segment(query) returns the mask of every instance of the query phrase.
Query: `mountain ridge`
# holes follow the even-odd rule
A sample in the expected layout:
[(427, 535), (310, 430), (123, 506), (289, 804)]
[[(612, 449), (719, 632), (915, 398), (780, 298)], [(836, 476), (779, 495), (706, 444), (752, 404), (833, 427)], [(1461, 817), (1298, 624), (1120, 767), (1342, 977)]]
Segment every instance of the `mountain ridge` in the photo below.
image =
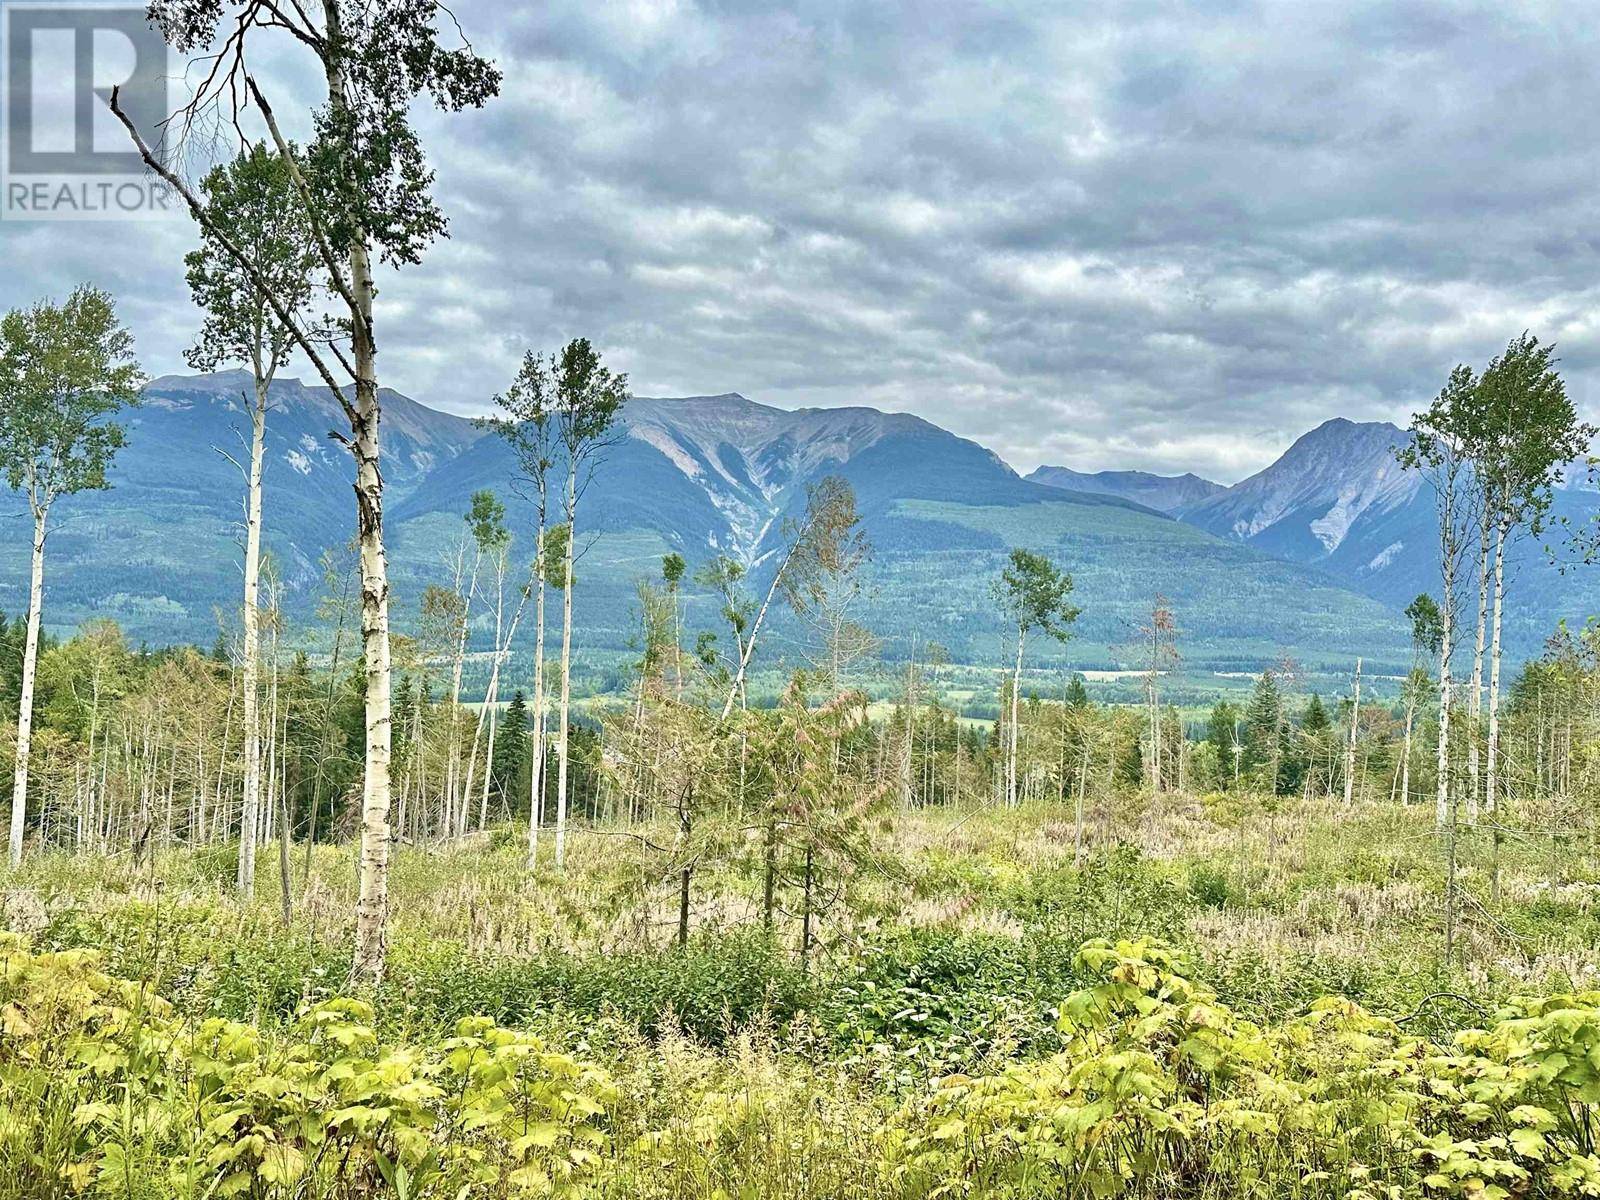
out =
[[(991, 450), (914, 415), (863, 408), (784, 410), (727, 392), (716, 396), (635, 399), (623, 411), (623, 435), (597, 469), (579, 510), (580, 645), (623, 656), (634, 636), (634, 589), (639, 577), (658, 573), (662, 554), (678, 551), (696, 568), (716, 554), (730, 554), (748, 566), (759, 589), (786, 521), (803, 511), (807, 487), (829, 473), (850, 481), (875, 555), (870, 569), (877, 629), (894, 649), (938, 640), (960, 661), (992, 661), (1003, 652), (1004, 631), (989, 590), (1010, 548), (1045, 551), (1073, 573), (1085, 614), (1069, 647), (1041, 646), (1041, 653), (1087, 664), (1116, 665), (1126, 657), (1128, 637), (1158, 592), (1173, 597), (1190, 629), (1192, 662), (1235, 669), (1272, 661), (1286, 651), (1337, 659), (1360, 652), (1397, 657), (1404, 651), (1398, 618), (1321, 571), (1281, 561), (1121, 496), (1050, 486), (1023, 478)], [(247, 429), (243, 373), (209, 376), (163, 376), (128, 418), (130, 443), (113, 469), (113, 490), (62, 502), (81, 519), (59, 533), (47, 571), (47, 622), (58, 632), (97, 615), (117, 619), (136, 639), (210, 641), (237, 609), (237, 532), (243, 484), (235, 467), (213, 451)], [(531, 510), (511, 486), (514, 464), (505, 445), (469, 420), (385, 391), (386, 518), (396, 629), (413, 627), (422, 590), (436, 582), (466, 530), (462, 517), (472, 491), (489, 486), (506, 498), (519, 552), (526, 552)], [(326, 389), (287, 378), (275, 382), (268, 428), (265, 536), (293, 619), (306, 618), (320, 589), (322, 554), (345, 555), (352, 522), (349, 455), (327, 435), (343, 426), (342, 410)], [(24, 601), (25, 571), (16, 539), (0, 548), (0, 609), (16, 611)], [(722, 623), (715, 599), (697, 591), (685, 598), (687, 627), (715, 629)], [(774, 629), (782, 643), (797, 648), (804, 630), (784, 617)]]
[(1175, 476), (1166, 476), (1138, 470), (1106, 470), (1090, 473), (1081, 472), (1062, 466), (1042, 465), (1026, 476), (1028, 480), (1049, 486), (1119, 496), (1168, 514), (1226, 491), (1225, 486), (1190, 472)]

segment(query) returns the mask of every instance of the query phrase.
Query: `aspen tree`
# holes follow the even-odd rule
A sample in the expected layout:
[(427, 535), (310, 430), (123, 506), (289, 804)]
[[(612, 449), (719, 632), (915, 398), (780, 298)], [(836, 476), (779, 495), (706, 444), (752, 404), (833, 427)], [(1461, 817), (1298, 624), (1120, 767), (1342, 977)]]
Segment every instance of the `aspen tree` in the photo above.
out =
[(529, 870), (537, 866), (539, 831), (543, 813), (546, 711), (545, 669), (546, 601), (550, 569), (548, 540), (549, 482), (555, 463), (555, 360), (527, 350), (518, 373), (506, 391), (494, 398), (499, 414), (481, 422), (504, 441), (516, 459), (515, 491), (531, 504), (535, 513), (533, 586), (535, 594), (530, 811), (526, 863)]
[(1453, 790), (1451, 786), (1450, 757), (1451, 718), (1454, 701), (1451, 666), (1455, 650), (1461, 569), (1469, 532), (1477, 522), (1470, 457), (1476, 378), (1471, 368), (1459, 364), (1429, 409), (1413, 417), (1409, 441), (1395, 452), (1402, 466), (1420, 472), (1434, 492), (1438, 528), (1441, 593), (1439, 604), (1439, 721), (1435, 818), (1439, 828), (1453, 823)]
[(187, 280), (193, 299), (205, 316), (201, 331), (185, 357), (194, 369), (208, 372), (230, 363), (244, 363), (251, 373), (252, 390), (242, 397), (250, 419), (248, 466), (241, 468), (246, 480), (242, 623), (242, 717), (244, 729), (244, 785), (237, 887), (245, 899), (253, 896), (257, 826), (262, 807), (261, 651), (259, 590), (260, 584), (266, 427), (271, 385), (295, 346), (291, 331), (275, 313), (267, 295), (274, 294), (295, 319), (310, 324), (318, 261), (312, 233), (285, 161), (263, 143), (249, 147), (231, 163), (216, 167), (200, 184), (207, 203), (252, 265), (248, 272), (203, 228), (200, 247), (186, 256)]
[(0, 322), (0, 471), (9, 487), (22, 494), (32, 518), (29, 602), (22, 667), (9, 834), (9, 861), (14, 868), (21, 863), (26, 820), (33, 705), (43, 608), (45, 552), (53, 507), (62, 497), (108, 487), (107, 468), (125, 441), (123, 429), (108, 418), (138, 401), (142, 375), (133, 358), (132, 337), (119, 323), (111, 296), (95, 288), (82, 285), (61, 305), (43, 301), (28, 309), (10, 311)]
[(628, 397), (626, 375), (611, 372), (586, 338), (569, 341), (555, 359), (556, 432), (565, 458), (566, 472), (563, 499), (566, 532), (562, 568), (563, 611), (557, 753), (557, 805), (554, 858), (557, 868), (564, 866), (569, 792), (570, 722), (574, 568), (576, 549), (576, 509), (605, 451), (618, 439), (616, 422)]
[[(387, 951), (391, 727), (391, 686), (388, 570), (384, 543), (374, 261), (393, 266), (416, 264), (428, 244), (447, 233), (446, 221), (430, 194), (432, 177), (410, 117), (414, 101), (425, 94), (446, 112), (480, 106), (499, 92), (500, 72), (468, 45), (446, 45), (440, 29), (460, 30), (440, 0), (322, 0), (285, 7), (227, 0), (151, 0), (146, 15), (180, 53), (212, 52), (190, 101), (167, 127), (177, 133), (210, 115), (225, 128), (258, 118), (288, 169), (316, 241), (322, 274), (341, 308), (343, 340), (323, 340), (295, 319), (284, 298), (270, 291), (220, 214), (149, 146), (121, 108), (116, 87), (109, 100), (148, 167), (169, 185), (201, 227), (266, 294), (273, 310), (343, 410), (350, 432), (333, 435), (351, 452), (355, 466), (356, 524), (360, 554), (365, 693), (362, 817), (353, 981), (370, 986), (382, 977)], [(297, 109), (316, 127), (302, 164), (278, 126), (272, 105), (248, 64), (270, 55), (273, 44), (311, 57), (325, 94), (301, 100)]]

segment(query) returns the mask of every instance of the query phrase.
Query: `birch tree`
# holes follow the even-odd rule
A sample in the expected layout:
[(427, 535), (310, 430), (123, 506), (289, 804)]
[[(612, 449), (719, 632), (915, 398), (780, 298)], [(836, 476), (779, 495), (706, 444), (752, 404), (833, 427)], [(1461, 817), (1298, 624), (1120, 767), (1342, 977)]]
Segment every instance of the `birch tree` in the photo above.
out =
[(848, 482), (837, 476), (827, 476), (807, 488), (807, 503), (802, 518), (784, 522), (785, 541), (763, 599), (752, 615), (748, 601), (736, 600), (737, 584), (744, 574), (743, 568), (730, 560), (719, 560), (701, 579), (723, 592), (726, 600), (724, 613), (734, 628), (737, 656), (720, 718), (726, 724), (736, 701), (743, 695), (751, 661), (775, 599), (782, 596), (798, 617), (819, 611), (842, 581), (853, 576), (871, 552), (862, 532), (854, 492)]
[(200, 184), (207, 202), (253, 265), (249, 273), (225, 251), (216, 237), (202, 230), (201, 246), (185, 257), (190, 295), (206, 316), (197, 340), (185, 356), (193, 368), (207, 372), (229, 363), (242, 363), (251, 371), (253, 390), (243, 398), (251, 421), (246, 479), (242, 625), (242, 713), (244, 729), (244, 772), (237, 890), (247, 899), (253, 896), (257, 830), (262, 800), (260, 579), (265, 441), (271, 384), (293, 350), (293, 333), (274, 311), (268, 297), (275, 294), (294, 318), (309, 323), (318, 265), (312, 234), (284, 158), (259, 142), (229, 164), (216, 167)]
[(1472, 369), (1459, 364), (1429, 409), (1413, 417), (1410, 440), (1395, 452), (1402, 465), (1421, 473), (1434, 492), (1438, 531), (1441, 590), (1439, 610), (1439, 727), (1437, 755), (1436, 823), (1442, 828), (1453, 821), (1449, 752), (1453, 696), (1451, 664), (1455, 648), (1461, 570), (1469, 536), (1478, 521), (1471, 464), (1473, 406), (1477, 381)]
[(1346, 744), (1343, 789), (1343, 803), (1347, 808), (1353, 805), (1355, 797), (1359, 727), (1361, 707), (1362, 659), (1358, 657), (1356, 663), (1350, 712), (1350, 720)]
[(1484, 526), (1492, 529), (1490, 584), (1492, 599), (1489, 642), (1488, 725), (1485, 761), (1485, 808), (1496, 811), (1500, 779), (1500, 686), (1507, 547), (1520, 533), (1539, 534), (1544, 529), (1553, 500), (1553, 491), (1567, 465), (1586, 452), (1596, 430), (1579, 420), (1555, 365), (1554, 347), (1524, 332), (1485, 368), (1476, 393), (1483, 432), (1480, 470), (1484, 478), (1485, 511)]
[[(150, 21), (180, 53), (203, 55), (193, 97), (171, 125), (177, 139), (209, 113), (231, 129), (258, 119), (284, 162), (314, 236), (322, 271), (341, 311), (341, 339), (319, 340), (255, 269), (249, 253), (228, 229), (226, 217), (155, 154), (121, 108), (116, 88), (110, 102), (146, 164), (180, 196), (201, 228), (261, 289), (274, 313), (343, 409), (350, 432), (332, 434), (354, 458), (365, 684), (362, 819), (353, 980), (372, 985), (382, 976), (387, 947), (391, 726), (389, 588), (383, 529), (375, 263), (397, 268), (418, 263), (427, 246), (447, 233), (447, 222), (430, 194), (433, 178), (411, 118), (414, 101), (425, 95), (446, 112), (480, 106), (499, 92), (500, 71), (466, 43), (446, 44), (440, 30), (461, 32), (455, 18), (439, 0), (321, 0), (284, 6), (249, 0), (150, 0)], [(315, 131), (301, 163), (278, 124), (273, 106), (248, 64), (274, 55), (275, 49), (309, 56), (323, 94), (299, 99), (294, 114)], [(285, 78), (305, 79), (308, 73), (285, 70)]]
[(122, 428), (107, 418), (137, 402), (143, 376), (133, 358), (133, 339), (118, 321), (110, 295), (87, 285), (77, 288), (63, 305), (43, 301), (28, 309), (10, 311), (0, 322), (0, 469), (9, 487), (23, 495), (32, 518), (29, 606), (24, 641), (9, 836), (9, 860), (13, 868), (21, 863), (26, 820), (33, 705), (43, 604), (45, 552), (53, 506), (61, 497), (108, 487), (107, 468), (126, 440)]
[(617, 419), (628, 397), (626, 376), (606, 369), (588, 340), (580, 337), (567, 344), (558, 356), (555, 367), (557, 432), (567, 467), (563, 497), (566, 532), (562, 577), (563, 609), (558, 726), (555, 864), (559, 868), (564, 865), (569, 782), (569, 746), (573, 596), (577, 505), (605, 450), (615, 442)]
[(1060, 571), (1044, 556), (1017, 547), (1012, 551), (1007, 564), (994, 586), (995, 600), (1015, 632), (1016, 653), (1009, 698), (1009, 716), (1005, 760), (1005, 800), (1013, 808), (1018, 802), (1017, 780), (1019, 701), (1026, 641), (1029, 633), (1036, 630), (1063, 643), (1070, 635), (1070, 628), (1081, 610), (1070, 603), (1073, 582), (1070, 574)]
[(531, 753), (530, 812), (526, 861), (528, 870), (537, 866), (539, 832), (543, 816), (546, 711), (545, 662), (547, 575), (550, 571), (548, 552), (549, 483), (557, 449), (555, 425), (556, 395), (554, 358), (528, 351), (511, 386), (494, 400), (501, 414), (484, 420), (482, 424), (502, 439), (515, 457), (516, 471), (513, 487), (533, 507), (535, 516), (534, 559), (535, 619), (533, 677), (533, 720)]

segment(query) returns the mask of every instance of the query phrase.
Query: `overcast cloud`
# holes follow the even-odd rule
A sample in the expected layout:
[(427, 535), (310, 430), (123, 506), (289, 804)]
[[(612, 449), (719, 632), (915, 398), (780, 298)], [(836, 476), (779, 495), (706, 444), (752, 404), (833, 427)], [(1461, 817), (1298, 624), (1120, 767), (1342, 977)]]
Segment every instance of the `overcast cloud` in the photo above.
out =
[[(646, 395), (736, 392), (779, 406), (864, 404), (916, 413), (993, 448), (1021, 470), (1045, 463), (1198, 472), (1229, 482), (1267, 464), (1296, 436), (1329, 416), (1405, 420), (1458, 360), (1482, 361), (1524, 326), (1559, 342), (1572, 392), (1589, 413), (1600, 363), (1597, 40), (1592, 6), (1577, 0), (1515, 3), (929, 3), (468, 3), (455, 6), (463, 26), (506, 70), (505, 94), (483, 113), (423, 119), (454, 237), (382, 292), (382, 381), (440, 408), (476, 413), (508, 379), (523, 348), (589, 335)], [(0, 224), (0, 306), (93, 280), (116, 291), (152, 372), (175, 370), (195, 321), (180, 274), (188, 230), (171, 225)]]

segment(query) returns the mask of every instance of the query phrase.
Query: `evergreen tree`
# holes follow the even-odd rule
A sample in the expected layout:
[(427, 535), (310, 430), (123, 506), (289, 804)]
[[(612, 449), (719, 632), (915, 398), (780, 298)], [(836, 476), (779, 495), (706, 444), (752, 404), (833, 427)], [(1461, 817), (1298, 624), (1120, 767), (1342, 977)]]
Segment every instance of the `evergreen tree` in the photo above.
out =
[(1215, 704), (1208, 719), (1205, 740), (1214, 747), (1219, 776), (1219, 785), (1225, 789), (1231, 786), (1238, 768), (1238, 733), (1239, 711), (1230, 701), (1222, 700)]
[(1264, 789), (1275, 792), (1279, 788), (1282, 759), (1283, 705), (1275, 671), (1267, 669), (1259, 678), (1245, 715), (1244, 766)]
[(1065, 695), (1065, 702), (1067, 707), (1076, 710), (1086, 709), (1090, 703), (1083, 678), (1080, 674), (1074, 674), (1068, 684)]
[(527, 795), (528, 769), (531, 763), (531, 747), (529, 741), (531, 722), (525, 693), (518, 688), (502, 719), (496, 745), (493, 772), (494, 785), (510, 808), (515, 799)]
[(1301, 718), (1301, 728), (1308, 737), (1318, 737), (1329, 729), (1331, 721), (1319, 694), (1313, 694), (1306, 706)]

